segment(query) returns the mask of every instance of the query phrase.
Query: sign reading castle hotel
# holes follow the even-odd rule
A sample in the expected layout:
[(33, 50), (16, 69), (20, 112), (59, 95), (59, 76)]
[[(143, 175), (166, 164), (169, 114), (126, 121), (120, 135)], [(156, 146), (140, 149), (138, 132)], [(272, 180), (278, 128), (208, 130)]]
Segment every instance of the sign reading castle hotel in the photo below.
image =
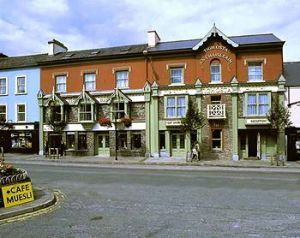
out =
[[(282, 75), (282, 50), (284, 42), (272, 34), (251, 35), (228, 37), (215, 26), (201, 39), (170, 42), (161, 42), (156, 31), (148, 31), (148, 44), (144, 44), (109, 48), (67, 52), (60, 47), (59, 55), (52, 50), (45, 61), (38, 62), (41, 67), (41, 91), (38, 97), (41, 112), (40, 133), (41, 142), (40, 153), (44, 153), (44, 148), (60, 147), (62, 141), (65, 146), (67, 154), (82, 155), (115, 156), (115, 153), (122, 156), (160, 156), (162, 151), (171, 156), (185, 158), (197, 140), (200, 144), (202, 158), (232, 159), (236, 160), (251, 157), (264, 159), (282, 149), (276, 145), (275, 133), (270, 133), (270, 128), (266, 121), (266, 115), (275, 100), (283, 104), (285, 80)], [(186, 114), (190, 99), (206, 119), (203, 127), (194, 131), (182, 131), (181, 120)], [(47, 125), (50, 130), (43, 130)], [(58, 41), (51, 41), (55, 45)]]

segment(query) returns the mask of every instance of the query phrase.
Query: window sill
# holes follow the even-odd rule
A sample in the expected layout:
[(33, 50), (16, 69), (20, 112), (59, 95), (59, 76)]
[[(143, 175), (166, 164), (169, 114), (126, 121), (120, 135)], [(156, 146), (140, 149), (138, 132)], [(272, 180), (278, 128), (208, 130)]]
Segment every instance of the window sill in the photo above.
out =
[(247, 83), (262, 83), (266, 81), (264, 80), (257, 80), (249, 81), (248, 79)]
[(218, 82), (209, 82), (209, 84), (224, 84), (224, 82), (220, 81)]
[(172, 86), (170, 87), (175, 86), (185, 86), (185, 84), (183, 83), (172, 83), (167, 86)]
[(6, 94), (0, 94), (0, 96), (8, 96), (7, 92)]
[(27, 92), (23, 93), (15, 93), (15, 95), (27, 95)]

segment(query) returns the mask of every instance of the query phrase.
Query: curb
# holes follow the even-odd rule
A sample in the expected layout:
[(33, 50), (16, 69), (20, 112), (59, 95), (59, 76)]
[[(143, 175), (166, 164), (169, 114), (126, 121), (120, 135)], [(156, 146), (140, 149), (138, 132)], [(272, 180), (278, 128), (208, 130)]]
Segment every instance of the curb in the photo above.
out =
[(31, 213), (41, 209), (43, 209), (50, 206), (54, 204), (57, 200), (53, 192), (52, 192), (38, 188), (34, 190), (34, 196), (37, 198), (34, 201), (17, 206), (9, 208), (0, 208), (0, 221), (5, 219), (10, 218), (28, 213)]

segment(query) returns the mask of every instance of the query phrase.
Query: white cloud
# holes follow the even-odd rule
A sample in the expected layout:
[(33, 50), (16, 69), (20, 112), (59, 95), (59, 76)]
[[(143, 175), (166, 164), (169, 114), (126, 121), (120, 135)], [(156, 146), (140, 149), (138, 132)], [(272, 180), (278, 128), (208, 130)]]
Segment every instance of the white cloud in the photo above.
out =
[(54, 15), (60, 15), (65, 14), (68, 12), (69, 8), (67, 0), (42, 0), (29, 0), (31, 1), (26, 1), (26, 5), (28, 10), (43, 15), (41, 14), (46, 14), (47, 17), (50, 17)]

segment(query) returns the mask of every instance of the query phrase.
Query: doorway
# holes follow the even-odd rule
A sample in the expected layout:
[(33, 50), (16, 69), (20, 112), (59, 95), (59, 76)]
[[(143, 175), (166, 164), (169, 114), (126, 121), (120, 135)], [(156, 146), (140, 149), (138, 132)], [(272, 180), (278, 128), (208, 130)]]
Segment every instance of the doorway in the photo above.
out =
[(98, 156), (106, 157), (110, 156), (110, 142), (109, 133), (102, 133), (98, 135)]
[(171, 142), (172, 156), (175, 157), (185, 157), (185, 134), (183, 133), (172, 133), (171, 138)]
[(257, 131), (252, 131), (254, 132), (249, 132), (248, 135), (248, 157), (257, 157)]

